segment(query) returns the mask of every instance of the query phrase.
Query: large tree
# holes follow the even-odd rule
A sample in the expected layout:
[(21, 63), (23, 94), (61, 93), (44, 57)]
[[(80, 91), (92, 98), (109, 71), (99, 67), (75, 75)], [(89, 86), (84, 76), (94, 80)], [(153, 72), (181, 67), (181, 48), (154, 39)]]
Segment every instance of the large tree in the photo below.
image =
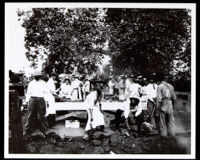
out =
[(25, 12), (23, 11), (18, 11), (18, 16), (23, 18), (23, 22), (22, 26), (26, 29), (25, 42), (25, 46), (27, 50), (26, 54), (27, 58), (31, 61), (33, 66), (37, 65), (38, 60), (46, 57), (46, 61), (43, 65), (46, 72), (54, 71), (58, 73), (74, 73), (72, 72), (86, 73), (86, 72), (90, 74), (97, 69), (97, 64), (100, 63), (103, 53), (105, 52), (104, 47), (106, 40), (106, 29), (104, 23), (104, 14), (103, 10), (95, 8), (94, 9), (88, 8), (76, 8), (72, 9), (58, 8), (34, 8), (30, 11)]
[(108, 8), (106, 14), (106, 21), (109, 25), (110, 39), (109, 43), (109, 47), (112, 58), (113, 67), (116, 69), (124, 69), (124, 72), (138, 72), (143, 74), (160, 71), (170, 72), (174, 66), (172, 62), (176, 59), (185, 61), (187, 58), (187, 62), (192, 60), (190, 58), (191, 51), (187, 47), (187, 52), (183, 49), (190, 45), (191, 22), (191, 18), (189, 14), (189, 10), (183, 9), (116, 9)]
[[(191, 18), (189, 14), (190, 11), (185, 9), (120, 9), (78, 8), (71, 9), (59, 8), (34, 8), (28, 12), (18, 11), (18, 15), (23, 18), (23, 22), (22, 26), (26, 29), (25, 42), (25, 46), (27, 50), (26, 55), (29, 60), (33, 62), (33, 66), (37, 64), (38, 58), (42, 58), (46, 56), (46, 61), (43, 65), (46, 72), (50, 72), (54, 70), (58, 73), (66, 72), (71, 73), (76, 71), (82, 73), (91, 73), (96, 71), (98, 63), (104, 54), (111, 55), (111, 64), (113, 67), (113, 72), (119, 72), (125, 74), (132, 72), (138, 72), (143, 74), (160, 71), (170, 72), (176, 69), (182, 63), (186, 63), (187, 72), (183, 71), (185, 75), (190, 76), (191, 46)], [(181, 70), (177, 71), (178, 75), (183, 75)], [(174, 60), (178, 61), (175, 66)], [(105, 47), (108, 42), (108, 48)]]

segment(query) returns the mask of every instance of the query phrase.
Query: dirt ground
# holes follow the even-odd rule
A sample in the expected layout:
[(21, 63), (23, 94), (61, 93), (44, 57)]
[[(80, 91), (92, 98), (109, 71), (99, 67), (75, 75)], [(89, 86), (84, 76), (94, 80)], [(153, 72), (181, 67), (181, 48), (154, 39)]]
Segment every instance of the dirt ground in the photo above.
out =
[[(113, 131), (114, 125), (111, 121), (110, 128), (105, 132), (100, 132), (94, 133), (92, 137), (88, 140), (84, 140), (82, 136), (84, 131), (84, 125), (87, 123), (81, 123), (82, 130), (77, 131), (75, 136), (70, 135), (66, 136), (65, 135), (61, 136), (55, 132), (51, 129), (48, 135), (44, 140), (40, 135), (36, 133), (31, 139), (25, 142), (26, 149), (26, 153), (49, 154), (112, 154), (173, 154), (190, 154), (191, 142), (190, 137), (191, 133), (190, 128), (190, 112), (180, 110), (175, 112), (176, 128), (176, 136), (173, 138), (162, 138), (155, 134), (153, 135), (145, 135), (141, 137), (128, 136), (122, 132), (117, 132)], [(57, 126), (57, 130), (60, 127), (65, 128), (63, 131), (64, 133), (66, 129), (64, 126), (64, 122), (59, 122), (54, 127), (54, 131)], [(27, 118), (27, 112), (23, 114), (22, 121), (24, 128)], [(125, 127), (122, 122), (121, 128), (124, 129)], [(136, 126), (132, 125), (133, 129)]]

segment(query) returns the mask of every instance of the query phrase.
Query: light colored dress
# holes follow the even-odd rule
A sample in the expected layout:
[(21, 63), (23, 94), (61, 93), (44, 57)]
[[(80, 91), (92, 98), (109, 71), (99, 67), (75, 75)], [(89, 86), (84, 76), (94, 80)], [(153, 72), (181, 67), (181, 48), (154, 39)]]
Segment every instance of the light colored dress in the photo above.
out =
[(50, 114), (56, 114), (56, 111), (54, 106), (55, 102), (55, 97), (53, 95), (54, 91), (55, 93), (56, 87), (54, 81), (51, 77), (47, 82), (48, 90), (47, 96), (47, 100), (49, 104), (49, 105), (46, 110), (46, 115), (44, 116), (48, 116)]
[(83, 89), (84, 97), (85, 100), (86, 98), (86, 93), (89, 93), (90, 91), (90, 81), (88, 80), (86, 81), (85, 82), (82, 89)]
[(128, 79), (126, 79), (125, 82), (125, 94), (124, 92), (125, 99), (129, 98), (129, 93), (130, 95), (129, 88), (130, 90), (131, 81)]
[(82, 82), (80, 80), (76, 79), (71, 83), (72, 91), (72, 100), (82, 100), (81, 89), (80, 84), (81, 86)]
[(119, 100), (124, 100), (125, 99), (124, 95), (125, 89), (125, 84), (124, 80), (120, 80), (119, 85)]
[[(87, 111), (88, 115), (88, 119), (85, 130), (87, 131), (93, 128), (96, 128), (98, 126), (105, 125), (104, 118), (104, 116), (100, 110), (100, 105), (97, 101), (96, 105), (95, 102), (97, 99), (97, 91), (93, 91), (86, 97), (86, 101), (85, 102), (87, 107), (88, 107)], [(92, 117), (93, 121), (91, 119)]]
[(68, 84), (64, 83), (62, 84), (61, 85), (61, 90), (59, 96), (62, 98), (68, 98), (72, 99), (72, 88), (70, 84), (66, 85)]
[(109, 95), (113, 95), (114, 93), (114, 88), (115, 84), (111, 79), (108, 83), (108, 93)]

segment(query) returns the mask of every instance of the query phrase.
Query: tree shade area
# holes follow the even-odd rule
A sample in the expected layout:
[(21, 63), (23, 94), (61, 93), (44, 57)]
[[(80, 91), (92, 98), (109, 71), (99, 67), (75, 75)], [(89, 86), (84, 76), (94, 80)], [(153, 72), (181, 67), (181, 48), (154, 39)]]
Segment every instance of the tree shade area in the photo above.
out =
[[(100, 73), (98, 67), (101, 63), (104, 55), (110, 56), (111, 60), (107, 67), (104, 65), (102, 74), (139, 74), (148, 75), (154, 72), (162, 71), (177, 80), (182, 78), (190, 81), (191, 73), (191, 21), (190, 10), (184, 9), (142, 9), (108, 8), (76, 8), (72, 9), (60, 8), (34, 8), (26, 12), (18, 10), (18, 15), (23, 21), (22, 26), (26, 29), (25, 42), (25, 46), (27, 50), (26, 55), (28, 59), (32, 62), (33, 67), (37, 65), (38, 59), (45, 59), (43, 66), (44, 71), (48, 73), (54, 71), (58, 73), (78, 73), (85, 74)], [(110, 73), (110, 66), (112, 66), (112, 73)]]

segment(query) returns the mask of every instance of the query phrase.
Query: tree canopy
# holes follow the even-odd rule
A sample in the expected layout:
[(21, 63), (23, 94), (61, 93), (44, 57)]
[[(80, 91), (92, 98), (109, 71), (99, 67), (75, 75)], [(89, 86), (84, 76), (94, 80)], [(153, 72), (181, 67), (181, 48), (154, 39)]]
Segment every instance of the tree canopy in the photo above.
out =
[(111, 33), (109, 47), (113, 51), (112, 60), (113, 66), (120, 69), (123, 64), (126, 72), (138, 72), (144, 74), (148, 72), (156, 72), (160, 70), (167, 72), (171, 71), (173, 67), (173, 60), (177, 59), (185, 61), (187, 58), (187, 62), (192, 60), (190, 58), (191, 51), (189, 51), (190, 55), (182, 49), (190, 45), (191, 19), (188, 13), (189, 11), (185, 9), (108, 9), (106, 13), (107, 14), (106, 21), (110, 26), (110, 31)]
[[(42, 58), (46, 55), (46, 61), (44, 64), (44, 70), (47, 72), (55, 71), (58, 73), (71, 73), (75, 71), (82, 73), (91, 73), (97, 71), (97, 64), (101, 62), (102, 55), (110, 55), (114, 73), (119, 72), (125, 74), (137, 72), (143, 74), (161, 71), (169, 72), (174, 70), (178, 64), (184, 63), (186, 68), (190, 68), (185, 73), (190, 76), (191, 54), (191, 17), (189, 14), (190, 11), (185, 9), (140, 9), (110, 8), (105, 9), (99, 8), (76, 8), (72, 9), (60, 8), (34, 8), (29, 12), (18, 11), (19, 17), (23, 17), (23, 22), (22, 26), (26, 29), (25, 42), (25, 46), (27, 50), (26, 55), (29, 60), (33, 62), (33, 66), (37, 64), (38, 58)], [(174, 66), (174, 60), (179, 61)], [(108, 67), (103, 67), (108, 70)]]
[(97, 63), (100, 63), (104, 50), (104, 44), (106, 41), (106, 36), (103, 35), (105, 30), (106, 30), (103, 24), (104, 18), (100, 9), (80, 8), (71, 9), (59, 8), (34, 8), (28, 12), (18, 11), (18, 15), (23, 18), (23, 22), (22, 26), (26, 29), (25, 42), (25, 46), (27, 50), (26, 55), (29, 60), (33, 62), (32, 65), (36, 66), (39, 58), (44, 58), (44, 55), (48, 57), (43, 65), (46, 72), (54, 71), (58, 73), (71, 73), (75, 71), (75, 70), (80, 73), (89, 73), (93, 71), (97, 68)]

